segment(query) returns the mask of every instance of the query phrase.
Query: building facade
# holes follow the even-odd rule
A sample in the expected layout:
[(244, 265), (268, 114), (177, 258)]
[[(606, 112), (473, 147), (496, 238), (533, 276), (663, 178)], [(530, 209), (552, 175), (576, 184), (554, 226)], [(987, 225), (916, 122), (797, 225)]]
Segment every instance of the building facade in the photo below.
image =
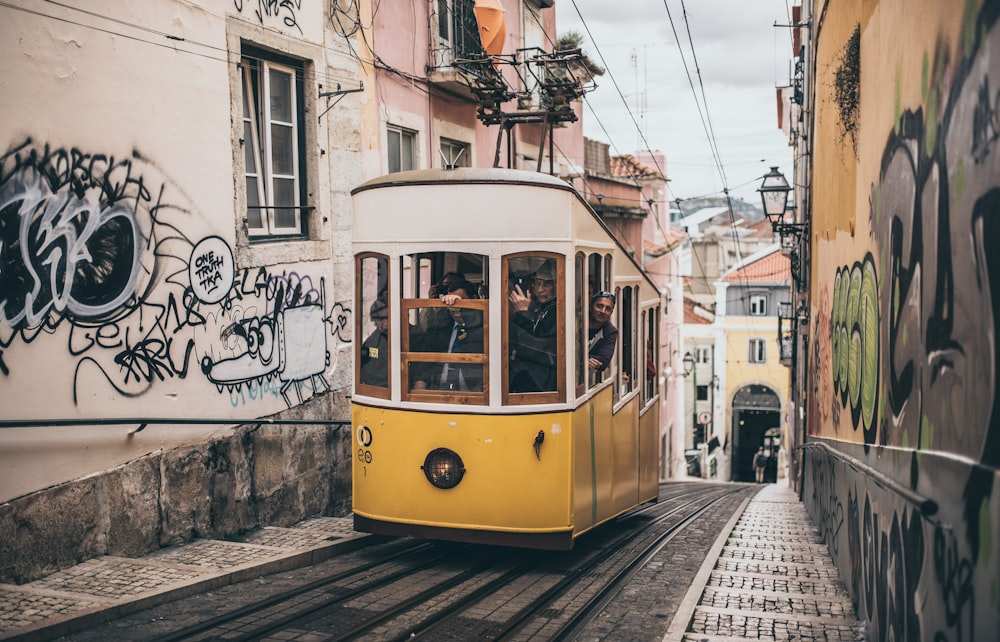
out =
[(1000, 4), (992, 0), (955, 2), (883, 0), (804, 2), (792, 17), (798, 48), (793, 52), (796, 72), (790, 92), (791, 140), (798, 148), (794, 180), (795, 219), (806, 231), (799, 246), (805, 287), (796, 294), (796, 432), (800, 467), (795, 477), (809, 512), (823, 534), (872, 639), (992, 640), (1000, 626), (1000, 557), (996, 554), (1000, 529), (1000, 390), (997, 384), (1000, 281), (995, 249), (1000, 245), (1000, 229), (995, 225), (1000, 181), (1000, 150), (996, 124), (1000, 67)]

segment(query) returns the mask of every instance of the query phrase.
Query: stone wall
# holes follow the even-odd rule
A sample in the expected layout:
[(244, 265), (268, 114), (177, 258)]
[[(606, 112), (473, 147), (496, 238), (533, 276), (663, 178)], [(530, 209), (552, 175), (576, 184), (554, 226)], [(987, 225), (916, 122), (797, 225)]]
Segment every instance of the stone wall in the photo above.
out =
[[(204, 443), (153, 452), (118, 467), (17, 498), (0, 506), (0, 583), (26, 583), (88, 559), (104, 555), (138, 557), (162, 547), (199, 538), (230, 538), (265, 525), (286, 526), (313, 515), (343, 516), (351, 511), (351, 430), (349, 425), (302, 424), (290, 425), (247, 424), (234, 428), (228, 435)], [(327, 394), (295, 409), (303, 416), (347, 417), (347, 409), (334, 411), (333, 395)]]

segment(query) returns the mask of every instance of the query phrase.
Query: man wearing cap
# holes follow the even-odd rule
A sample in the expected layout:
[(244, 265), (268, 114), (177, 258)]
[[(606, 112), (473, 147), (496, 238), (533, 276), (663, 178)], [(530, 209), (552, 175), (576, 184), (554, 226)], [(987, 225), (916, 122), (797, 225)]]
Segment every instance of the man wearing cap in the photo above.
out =
[(590, 310), (590, 325), (588, 335), (589, 340), (588, 349), (588, 367), (598, 373), (603, 372), (609, 365), (616, 348), (619, 331), (615, 325), (610, 321), (616, 302), (616, 296), (613, 292), (599, 291), (592, 296)]
[(556, 371), (556, 336), (557, 330), (556, 267), (553, 261), (547, 259), (534, 274), (530, 292), (524, 292), (520, 286), (514, 286), (509, 295), (511, 310), (511, 320), (513, 324), (510, 383), (511, 392), (536, 392), (557, 390)]
[(388, 307), (385, 301), (377, 298), (370, 307), (370, 319), (376, 329), (363, 341), (361, 352), (361, 364), (360, 383), (382, 387), (388, 387), (388, 362), (389, 358), (388, 337)]

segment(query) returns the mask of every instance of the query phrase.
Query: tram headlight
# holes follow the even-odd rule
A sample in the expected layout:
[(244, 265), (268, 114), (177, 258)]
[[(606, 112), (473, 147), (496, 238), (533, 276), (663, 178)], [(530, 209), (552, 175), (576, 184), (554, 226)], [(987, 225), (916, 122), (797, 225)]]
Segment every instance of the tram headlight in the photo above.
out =
[(465, 473), (464, 465), (458, 454), (448, 448), (439, 448), (428, 453), (421, 468), (429, 482), (436, 487), (442, 489), (449, 489), (459, 485)]

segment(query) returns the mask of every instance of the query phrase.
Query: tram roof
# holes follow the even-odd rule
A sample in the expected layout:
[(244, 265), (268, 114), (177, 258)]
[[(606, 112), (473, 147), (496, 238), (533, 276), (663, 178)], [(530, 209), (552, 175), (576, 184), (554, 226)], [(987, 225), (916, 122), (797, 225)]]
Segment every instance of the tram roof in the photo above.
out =
[(467, 183), (504, 183), (558, 188), (570, 191), (575, 191), (573, 187), (558, 177), (542, 173), (524, 170), (501, 168), (464, 168), (444, 169), (434, 168), (391, 173), (368, 180), (352, 190), (352, 195), (369, 189), (390, 186), (450, 183), (454, 184)]

